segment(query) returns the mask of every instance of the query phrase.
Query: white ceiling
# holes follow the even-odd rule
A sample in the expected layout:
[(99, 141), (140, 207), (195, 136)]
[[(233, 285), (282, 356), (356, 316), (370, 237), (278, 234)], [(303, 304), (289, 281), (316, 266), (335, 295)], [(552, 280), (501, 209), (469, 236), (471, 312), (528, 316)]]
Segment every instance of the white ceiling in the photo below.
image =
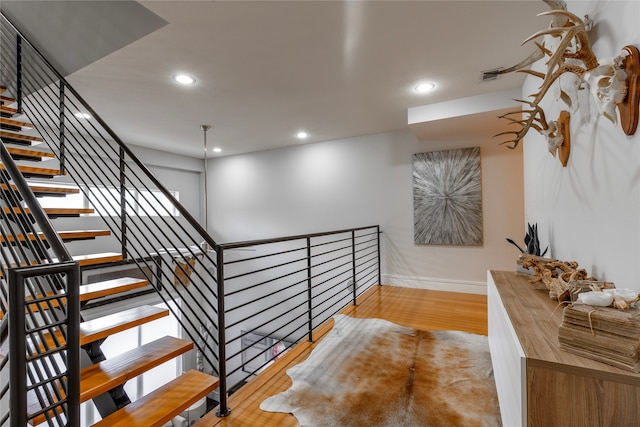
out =
[[(210, 145), (223, 148), (222, 156), (299, 144), (294, 134), (304, 128), (310, 135), (306, 142), (330, 140), (407, 128), (407, 108), (517, 88), (522, 84), (522, 75), (506, 75), (493, 82), (481, 82), (481, 71), (514, 64), (526, 56), (531, 48), (519, 45), (528, 35), (548, 26), (548, 19), (535, 14), (549, 9), (542, 1), (145, 1), (138, 2), (168, 24), (72, 73), (68, 79), (125, 142), (202, 158), (202, 124), (213, 125), (207, 136)], [(446, 121), (452, 133), (481, 132), (483, 120)], [(178, 72), (188, 72), (198, 80), (192, 87), (178, 87), (170, 78)], [(411, 90), (417, 81), (433, 81), (438, 88), (428, 95), (418, 95)], [(100, 37), (88, 35), (87, 41), (100, 44)], [(436, 135), (447, 134), (439, 123)], [(478, 130), (464, 127), (475, 122)]]

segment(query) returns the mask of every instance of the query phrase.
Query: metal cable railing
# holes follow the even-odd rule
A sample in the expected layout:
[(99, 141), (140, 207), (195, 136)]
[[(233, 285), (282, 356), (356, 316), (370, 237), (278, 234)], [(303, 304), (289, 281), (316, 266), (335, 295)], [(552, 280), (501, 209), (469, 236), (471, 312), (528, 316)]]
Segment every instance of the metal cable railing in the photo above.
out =
[(219, 291), (223, 302), (223, 333), (225, 369), (229, 390), (235, 390), (298, 342), (305, 340), (313, 341), (313, 331), (348, 304), (355, 304), (357, 297), (373, 285), (380, 283), (379, 240), (379, 226), (371, 226), (353, 229), (274, 239), (226, 244), (221, 244), (224, 254), (224, 288)]
[[(77, 185), (87, 204), (95, 208), (109, 229), (124, 263), (136, 265), (180, 324), (184, 333), (196, 346), (196, 368), (220, 377), (218, 415), (228, 415), (227, 396), (277, 356), (274, 348), (280, 351), (303, 339), (312, 340), (315, 329), (372, 285), (380, 282), (380, 243), (378, 226), (250, 242), (218, 244), (130, 149), (34, 47), (2, 16), (0, 23), (0, 81), (17, 100), (21, 109), (55, 155), (65, 179)], [(271, 344), (267, 350), (257, 351), (260, 344), (250, 342), (252, 337), (262, 337)], [(41, 414), (54, 417), (58, 414), (45, 405)], [(58, 378), (59, 372), (42, 369), (43, 374)], [(90, 114), (90, 121), (77, 117), (78, 112)], [(34, 247), (35, 251), (47, 252), (48, 248)], [(3, 295), (3, 304), (11, 307)], [(265, 358), (265, 352), (271, 352), (271, 358)]]

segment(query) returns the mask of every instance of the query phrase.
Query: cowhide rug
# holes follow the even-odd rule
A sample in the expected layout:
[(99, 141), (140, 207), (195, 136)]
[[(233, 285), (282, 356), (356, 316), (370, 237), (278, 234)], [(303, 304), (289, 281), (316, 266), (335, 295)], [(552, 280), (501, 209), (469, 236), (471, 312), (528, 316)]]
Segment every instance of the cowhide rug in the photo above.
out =
[(288, 390), (265, 400), (260, 406), (264, 411), (292, 413), (302, 426), (362, 427), (501, 426), (500, 415), (488, 346), (487, 337), (468, 333), (453, 331), (428, 332), (405, 327), (380, 319), (359, 319), (336, 314), (334, 327), (312, 352), (306, 361), (286, 371), (294, 383)]

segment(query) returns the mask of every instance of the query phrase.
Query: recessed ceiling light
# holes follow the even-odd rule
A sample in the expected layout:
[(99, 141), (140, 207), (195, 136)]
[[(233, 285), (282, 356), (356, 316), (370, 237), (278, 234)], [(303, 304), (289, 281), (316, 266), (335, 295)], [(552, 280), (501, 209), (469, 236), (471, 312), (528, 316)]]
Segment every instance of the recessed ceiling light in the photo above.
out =
[(433, 83), (419, 83), (419, 84), (415, 86), (414, 90), (419, 93), (425, 93), (435, 89), (436, 85)]
[(179, 83), (185, 85), (190, 85), (195, 83), (195, 78), (185, 74), (179, 74), (175, 76), (174, 75), (174, 80)]
[(308, 133), (303, 131), (301, 131), (296, 134), (297, 138), (302, 139), (306, 139), (308, 137)]
[(89, 119), (93, 117), (90, 114), (82, 112), (79, 112), (75, 113), (75, 115), (77, 118), (85, 119)]
[(211, 150), (215, 153), (219, 153), (222, 152), (222, 149), (218, 147), (216, 147)]

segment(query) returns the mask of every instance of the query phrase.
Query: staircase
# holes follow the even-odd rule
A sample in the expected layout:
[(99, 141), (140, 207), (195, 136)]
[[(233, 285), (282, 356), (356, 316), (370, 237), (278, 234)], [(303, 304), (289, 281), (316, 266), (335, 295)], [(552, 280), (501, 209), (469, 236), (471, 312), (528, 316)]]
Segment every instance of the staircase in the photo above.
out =
[[(143, 304), (114, 314), (79, 323), (82, 367), (80, 374), (80, 402), (93, 400), (103, 419), (96, 426), (162, 426), (218, 387), (218, 378), (193, 370), (189, 371), (146, 396), (132, 402), (122, 387), (126, 382), (169, 360), (184, 354), (194, 347), (192, 342), (170, 336), (166, 336), (107, 360), (100, 348), (103, 342), (113, 334), (148, 323), (169, 315), (169, 310)], [(80, 216), (93, 213), (93, 209), (65, 207), (65, 196), (79, 192), (79, 188), (56, 184), (56, 178), (67, 174), (58, 167), (48, 167), (49, 163), (56, 162), (54, 153), (38, 146), (44, 140), (39, 136), (34, 136), (31, 127), (18, 109), (16, 102), (4, 93), (6, 88), (0, 86), (0, 137), (36, 197), (59, 196), (60, 206), (43, 210), (55, 226), (56, 218)], [(145, 287), (149, 281), (130, 277), (123, 277), (96, 283), (80, 285), (80, 303), (82, 307), (90, 301)], [(22, 206), (22, 202), (6, 195), (16, 192), (16, 185), (8, 182), (1, 185), (3, 217), (5, 221), (34, 223), (31, 210)], [(44, 409), (33, 391), (28, 393), (27, 417), (31, 426), (46, 422), (55, 426), (53, 410)], [(79, 254), (72, 257), (81, 267), (107, 265), (124, 261), (121, 252)], [(30, 312), (38, 312), (47, 318), (47, 311), (60, 310), (64, 299), (55, 299), (56, 289), (44, 295), (32, 296), (28, 306)], [(48, 243), (43, 233), (35, 232), (0, 235), (0, 245), (5, 247), (21, 245), (28, 248), (30, 242)], [(56, 231), (63, 242), (70, 244), (75, 241), (95, 239), (111, 235), (110, 229), (74, 230)], [(64, 334), (46, 332), (41, 342), (30, 342), (31, 347), (53, 348), (64, 345)], [(8, 347), (5, 342), (0, 348), (0, 360), (8, 355)], [(3, 265), (0, 278), (4, 282), (9, 265)], [(28, 181), (36, 178), (52, 180), (50, 184)], [(4, 308), (0, 306), (0, 320), (6, 314)], [(4, 173), (5, 165), (0, 163), (0, 173)], [(64, 397), (64, 393), (56, 389), (57, 395)]]

